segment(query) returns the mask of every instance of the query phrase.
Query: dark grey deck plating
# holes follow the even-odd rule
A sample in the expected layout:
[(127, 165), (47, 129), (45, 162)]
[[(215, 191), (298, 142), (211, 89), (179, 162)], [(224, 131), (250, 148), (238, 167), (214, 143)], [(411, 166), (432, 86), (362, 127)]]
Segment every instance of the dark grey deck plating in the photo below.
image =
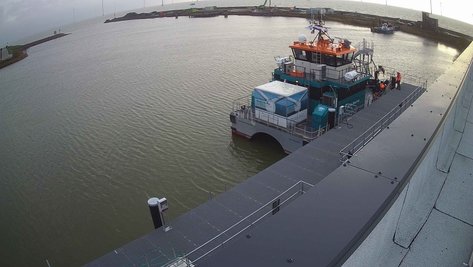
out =
[[(343, 168), (338, 168), (318, 184), (316, 189), (310, 191), (292, 203), (290, 208), (283, 209), (271, 219), (251, 229), (228, 247), (198, 262), (202, 266), (287, 266), (288, 261), (293, 261), (293, 266), (326, 266), (336, 264), (332, 260), (338, 258), (338, 253), (345, 250), (346, 245), (356, 238), (360, 228), (365, 227), (366, 218), (371, 218), (377, 213), (386, 195), (392, 194), (396, 188), (396, 183), (391, 183), (390, 179), (382, 177), (375, 178), (375, 174), (350, 166)], [(252, 235), (250, 239), (246, 238), (246, 234)], [(334, 224), (326, 225), (327, 220)], [(371, 195), (366, 195), (367, 190)]]
[[(394, 90), (351, 118), (349, 122), (353, 127), (342, 124), (341, 128), (333, 129), (324, 135), (228, 191), (190, 211), (171, 222), (172, 230), (167, 232), (157, 230), (91, 262), (86, 266), (159, 266), (199, 246), (240, 220), (300, 180), (316, 185), (317, 190), (312, 190), (288, 205), (292, 208), (282, 208), (280, 212), (247, 230), (252, 236), (248, 239), (244, 233), (227, 244), (231, 249), (218, 250), (196, 263), (200, 266), (271, 266), (286, 265), (288, 259), (294, 259), (294, 264), (301, 266), (313, 266), (315, 262), (307, 262), (298, 255), (314, 255), (310, 259), (317, 260), (317, 265), (329, 265), (338, 252), (344, 250), (336, 244), (348, 244), (354, 237), (367, 218), (374, 215), (379, 209), (379, 199), (386, 194), (396, 193), (395, 174), (384, 174), (375, 179), (378, 170), (369, 162), (351, 165), (333, 172), (340, 166), (340, 156), (338, 152), (396, 106), (416, 88), (411, 85), (403, 83), (401, 91)], [(326, 216), (342, 216), (329, 221), (339, 222), (339, 225), (317, 225), (322, 214)], [(351, 189), (358, 188), (357, 195), (351, 195), (348, 199), (343, 196), (348, 185)], [(344, 180), (337, 178), (345, 176), (338, 172), (350, 172), (351, 180)], [(327, 228), (339, 229), (338, 234), (327, 236)], [(220, 237), (221, 241), (233, 234), (231, 231)], [(347, 221), (343, 219), (343, 214), (350, 214), (351, 220)], [(296, 247), (280, 245), (285, 243), (290, 244), (301, 244)], [(328, 249), (314, 252), (314, 247)], [(380, 193), (367, 196), (366, 192), (378, 192)], [(331, 179), (323, 179), (330, 174)], [(310, 213), (306, 212), (310, 204)], [(356, 157), (351, 161), (356, 163)], [(400, 139), (393, 137), (393, 141)], [(249, 251), (254, 254), (248, 256)], [(285, 229), (280, 229), (283, 224)]]

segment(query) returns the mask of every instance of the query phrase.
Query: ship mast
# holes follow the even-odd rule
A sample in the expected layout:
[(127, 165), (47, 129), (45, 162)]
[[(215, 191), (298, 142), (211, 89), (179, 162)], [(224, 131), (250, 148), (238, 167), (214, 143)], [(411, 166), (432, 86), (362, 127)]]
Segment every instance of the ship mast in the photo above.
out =
[(314, 10), (312, 8), (311, 11), (311, 19), (310, 24), (308, 27), (311, 31), (312, 35), (313, 34), (317, 31), (317, 33), (314, 39), (313, 38), (313, 42), (318, 41), (324, 40), (323, 36), (325, 35), (332, 43), (333, 39), (328, 35), (327, 28), (323, 25), (325, 25), (325, 23), (323, 19), (323, 15), (325, 14), (325, 10), (324, 9), (316, 10), (319, 15), (318, 21), (315, 20)]

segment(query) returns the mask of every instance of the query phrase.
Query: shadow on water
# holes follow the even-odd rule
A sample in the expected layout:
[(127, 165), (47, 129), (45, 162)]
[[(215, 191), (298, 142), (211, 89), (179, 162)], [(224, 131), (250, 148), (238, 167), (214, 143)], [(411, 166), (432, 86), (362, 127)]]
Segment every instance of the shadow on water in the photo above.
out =
[(268, 134), (262, 133), (257, 133), (251, 138), (250, 143), (257, 148), (263, 149), (266, 150), (274, 150), (271, 152), (276, 153), (280, 153), (285, 156), (285, 154), (284, 150), (281, 145), (275, 138)]
[(273, 163), (287, 155), (280, 144), (276, 139), (269, 135), (264, 133), (259, 133), (254, 135), (251, 139), (247, 139), (240, 136), (232, 135), (232, 141), (230, 145), (236, 154), (243, 157), (255, 157), (259, 155), (263, 154), (262, 158), (264, 158), (268, 161)]

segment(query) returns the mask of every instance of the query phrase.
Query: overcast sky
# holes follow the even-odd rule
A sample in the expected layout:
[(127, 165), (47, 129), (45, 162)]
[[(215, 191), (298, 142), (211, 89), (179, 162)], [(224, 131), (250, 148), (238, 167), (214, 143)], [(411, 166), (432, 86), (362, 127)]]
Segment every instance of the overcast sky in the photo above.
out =
[[(101, 16), (102, 10), (102, 0), (0, 0), (0, 46), (2, 47), (8, 43), (13, 44), (18, 40), (34, 34), (69, 24), (75, 21), (77, 22), (86, 19)], [(473, 24), (473, 0), (431, 0), (434, 14), (440, 14)], [(146, 3), (146, 6), (153, 6), (161, 4), (161, 0), (103, 0), (104, 4), (105, 13), (110, 13), (142, 8)], [(420, 10), (430, 11), (430, 0), (388, 0), (388, 5), (403, 7)], [(358, 0), (364, 2), (369, 2), (385, 4), (386, 0)], [(191, 0), (164, 0), (164, 3), (179, 2), (187, 2)], [(263, 1), (255, 0), (255, 5)]]
[[(0, 0), (0, 46), (4, 46), (7, 42), (11, 44), (20, 39), (32, 35), (36, 33), (45, 31), (65, 25), (75, 22), (90, 18), (102, 16), (102, 0)], [(147, 6), (161, 5), (161, 0), (103, 0), (105, 13), (112, 13), (116, 10), (117, 12), (143, 8), (145, 2)], [(175, 2), (181, 1), (184, 2), (187, 0), (176, 0)], [(171, 2), (171, 0), (165, 0), (165, 2)]]

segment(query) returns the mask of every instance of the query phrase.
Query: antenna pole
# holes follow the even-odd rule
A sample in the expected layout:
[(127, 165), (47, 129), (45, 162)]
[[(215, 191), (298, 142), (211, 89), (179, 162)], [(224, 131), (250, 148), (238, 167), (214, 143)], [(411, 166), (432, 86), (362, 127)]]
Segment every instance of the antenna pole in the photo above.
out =
[(430, 0), (430, 12), (432, 15), (432, 0)]
[(102, 16), (104, 16), (104, 1), (102, 0)]

